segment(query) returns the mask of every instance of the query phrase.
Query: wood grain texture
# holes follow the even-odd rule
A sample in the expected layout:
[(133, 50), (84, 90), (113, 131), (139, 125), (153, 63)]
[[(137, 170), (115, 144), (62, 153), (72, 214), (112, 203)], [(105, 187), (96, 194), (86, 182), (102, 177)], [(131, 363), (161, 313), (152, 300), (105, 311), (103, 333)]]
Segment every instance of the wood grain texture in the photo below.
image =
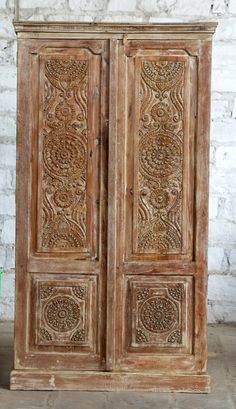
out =
[[(19, 41), (19, 94), (22, 100), (18, 105), (19, 112), (18, 135), (18, 202), (26, 211), (19, 210), (17, 217), (18, 221), (19, 241), (16, 249), (20, 249), (19, 261), (16, 266), (17, 284), (21, 288), (17, 291), (16, 328), (16, 368), (55, 367), (75, 369), (79, 367), (99, 370), (105, 367), (106, 289), (107, 227), (107, 210), (106, 206), (107, 190), (107, 58), (107, 42), (103, 41), (55, 41), (51, 43), (41, 41), (25, 41), (21, 48)], [(49, 299), (41, 299), (41, 287), (53, 290)], [(86, 295), (83, 301), (75, 295), (75, 289), (84, 288)], [(29, 109), (25, 108), (26, 101), (30, 101)], [(23, 160), (27, 157), (27, 163)]]
[(22, 389), (27, 390), (75, 390), (106, 391), (129, 390), (160, 392), (173, 392), (208, 393), (210, 390), (210, 379), (208, 375), (191, 374), (191, 377), (187, 374), (166, 375), (154, 374), (118, 372), (109, 373), (103, 372), (98, 373), (86, 372), (68, 372), (62, 371), (59, 373), (55, 371), (48, 372), (32, 371), (12, 371), (11, 380), (11, 389), (14, 390)]
[(127, 73), (127, 82), (132, 74), (131, 87), (127, 94), (127, 98), (131, 115), (130, 127), (127, 131), (127, 145), (130, 149), (127, 160), (127, 184), (130, 188), (130, 194), (127, 198), (127, 219), (129, 223), (127, 230), (127, 241), (131, 244), (127, 256), (131, 259), (147, 260), (172, 258), (176, 259), (181, 258), (192, 259), (192, 250), (193, 222), (192, 217), (193, 189), (190, 188), (194, 159), (192, 154), (191, 145), (195, 134), (189, 132), (189, 110), (190, 100), (194, 95), (194, 88), (190, 88), (189, 81), (193, 74), (190, 70), (190, 57), (182, 50), (171, 52), (167, 50), (158, 50), (160, 43), (156, 43), (155, 49), (151, 52), (149, 48), (149, 43), (140, 42), (135, 46), (133, 42), (126, 41), (127, 63), (129, 67)]
[(206, 305), (207, 295), (207, 245), (211, 40), (216, 24), (211, 22), (188, 24), (142, 24), (14, 22), (18, 36), (18, 109), (17, 132), (17, 224), (15, 358), (11, 379), (11, 389), (134, 390), (208, 392), (210, 379), (207, 373)]

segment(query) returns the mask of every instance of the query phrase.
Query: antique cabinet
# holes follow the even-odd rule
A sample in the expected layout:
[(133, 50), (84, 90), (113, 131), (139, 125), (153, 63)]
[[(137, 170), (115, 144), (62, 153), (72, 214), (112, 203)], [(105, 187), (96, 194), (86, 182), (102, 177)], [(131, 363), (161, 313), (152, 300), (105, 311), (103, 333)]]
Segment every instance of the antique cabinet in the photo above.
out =
[(15, 362), (11, 377), (11, 389), (78, 389), (101, 390), (131, 389), (144, 390), (208, 391), (206, 306), (207, 292), (208, 159), (209, 141), (211, 43), (216, 24), (212, 22), (181, 24), (115, 24), (14, 22), (18, 40), (17, 200), (16, 311), (15, 334)]

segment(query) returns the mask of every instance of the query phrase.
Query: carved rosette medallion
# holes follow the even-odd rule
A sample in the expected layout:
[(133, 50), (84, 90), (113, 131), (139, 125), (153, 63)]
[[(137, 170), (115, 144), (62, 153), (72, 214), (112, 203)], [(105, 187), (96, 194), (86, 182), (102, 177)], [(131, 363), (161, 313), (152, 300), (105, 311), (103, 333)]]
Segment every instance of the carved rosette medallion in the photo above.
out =
[(183, 143), (184, 121), (184, 61), (147, 61), (143, 60), (141, 65), (140, 84), (140, 103), (138, 157), (139, 162), (138, 169), (138, 203), (136, 216), (137, 226), (136, 246), (138, 252), (166, 254), (173, 252), (180, 254), (183, 246), (182, 216), (183, 206)]
[(48, 172), (52, 174), (56, 177), (60, 176), (65, 177), (69, 177), (74, 175), (85, 178), (86, 150), (85, 144), (83, 142), (84, 137), (80, 140), (74, 135), (67, 132), (61, 135), (56, 134), (52, 134), (46, 139), (44, 147), (44, 162)]
[(143, 325), (147, 330), (151, 332), (158, 333), (161, 331), (169, 331), (173, 327), (175, 323), (178, 318), (178, 311), (175, 304), (167, 298), (155, 296), (147, 299), (142, 305), (140, 312), (140, 319)]
[(164, 178), (173, 175), (179, 171), (179, 167), (181, 163), (181, 146), (179, 140), (169, 133), (161, 134), (155, 130), (147, 134), (146, 134), (144, 138), (140, 140), (139, 150), (140, 164), (141, 171), (144, 173), (147, 178), (152, 178), (155, 180), (158, 178)]
[(131, 327), (132, 337), (131, 346), (136, 347), (152, 345), (158, 348), (173, 347), (183, 347), (183, 338), (182, 334), (185, 329), (186, 302), (185, 287), (183, 283), (174, 283), (170, 280), (165, 282), (154, 283), (149, 281), (145, 284), (131, 281), (130, 285), (131, 297)]
[(78, 303), (74, 301), (71, 297), (65, 296), (58, 296), (50, 300), (46, 305), (44, 309), (45, 320), (48, 326), (55, 331), (61, 332), (65, 332), (73, 330), (77, 326), (79, 325), (80, 319), (80, 307)]
[(40, 202), (38, 207), (39, 211), (38, 248), (42, 251), (74, 251), (85, 252), (87, 244), (86, 220), (87, 216), (86, 197), (87, 162), (87, 111), (88, 101), (87, 97), (88, 75), (88, 61), (66, 56), (56, 57), (50, 56), (41, 61), (41, 70), (43, 114), (40, 127), (41, 131), (40, 136), (42, 148), (40, 161), (42, 165), (39, 170), (42, 181), (39, 197)]
[(61, 286), (54, 284), (47, 285), (42, 283), (38, 285), (39, 305), (37, 340), (37, 345), (66, 345), (86, 345), (88, 342), (88, 321), (87, 316), (89, 309), (89, 288), (87, 283), (84, 282), (79, 285), (69, 285), (65, 283), (65, 285)]

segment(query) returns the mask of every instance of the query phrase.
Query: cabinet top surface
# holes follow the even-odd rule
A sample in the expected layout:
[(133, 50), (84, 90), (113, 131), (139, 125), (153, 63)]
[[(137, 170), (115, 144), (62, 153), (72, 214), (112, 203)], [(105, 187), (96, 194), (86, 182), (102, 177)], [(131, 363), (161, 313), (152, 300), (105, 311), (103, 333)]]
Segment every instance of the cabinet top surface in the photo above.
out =
[(47, 22), (25, 21), (15, 21), (13, 22), (16, 33), (57, 33), (61, 35), (64, 33), (76, 33), (80, 34), (89, 33), (121, 34), (126, 34), (134, 33), (141, 34), (145, 33), (164, 34), (186, 34), (186, 35), (195, 33), (196, 34), (204, 33), (213, 34), (217, 26), (217, 22), (209, 21), (182, 23), (152, 23), (148, 24), (138, 23), (133, 24), (125, 23), (111, 23), (106, 22), (102, 23), (92, 22), (74, 22), (76, 21), (68, 22)]

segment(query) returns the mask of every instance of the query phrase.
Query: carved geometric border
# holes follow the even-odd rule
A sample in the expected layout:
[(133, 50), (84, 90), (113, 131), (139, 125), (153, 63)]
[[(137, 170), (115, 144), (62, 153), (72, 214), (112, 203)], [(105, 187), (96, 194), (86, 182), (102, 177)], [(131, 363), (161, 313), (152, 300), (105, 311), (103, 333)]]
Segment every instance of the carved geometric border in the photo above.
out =
[(96, 276), (74, 276), (72, 280), (64, 276), (59, 278), (54, 275), (33, 275), (32, 284), (31, 308), (34, 312), (33, 314), (32, 325), (34, 329), (34, 349), (46, 351), (53, 348), (71, 351), (79, 349), (90, 350), (94, 350), (95, 333), (93, 320), (96, 315)]
[(128, 309), (129, 313), (128, 346), (129, 350), (151, 350), (162, 353), (168, 350), (182, 352), (190, 352), (191, 348), (192, 304), (192, 277), (167, 277), (159, 276), (154, 279), (149, 277), (143, 277), (139, 279), (130, 278), (128, 282)]

